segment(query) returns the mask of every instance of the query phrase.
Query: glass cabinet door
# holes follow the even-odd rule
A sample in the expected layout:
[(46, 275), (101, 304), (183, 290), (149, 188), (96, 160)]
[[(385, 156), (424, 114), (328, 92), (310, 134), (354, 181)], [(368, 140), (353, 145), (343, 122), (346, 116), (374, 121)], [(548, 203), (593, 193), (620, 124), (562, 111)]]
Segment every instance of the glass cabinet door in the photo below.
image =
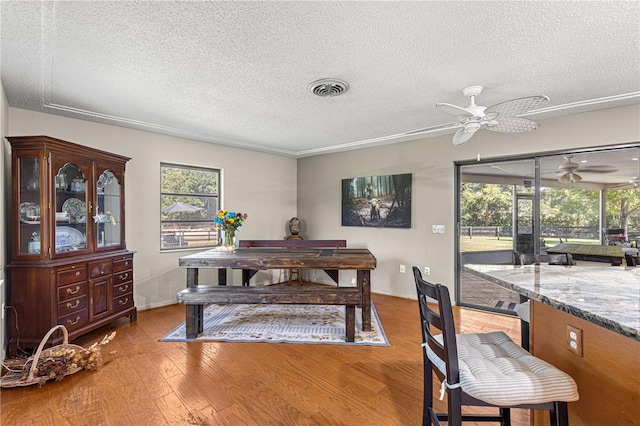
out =
[(36, 255), (40, 255), (42, 251), (41, 240), (41, 205), (40, 207), (42, 181), (40, 171), (40, 157), (35, 157), (31, 158), (19, 158), (19, 213), (18, 248), (19, 254)]
[(95, 240), (98, 248), (102, 248), (118, 246), (122, 244), (121, 235), (122, 226), (120, 214), (122, 210), (122, 205), (121, 201), (122, 193), (121, 187), (117, 177), (109, 170), (105, 170), (99, 175), (96, 184), (96, 208), (93, 220), (95, 224)]
[(76, 251), (87, 250), (87, 187), (85, 178), (77, 166), (71, 163), (65, 163), (54, 177), (55, 195), (54, 203), (55, 207), (55, 238), (53, 245), (56, 254)]

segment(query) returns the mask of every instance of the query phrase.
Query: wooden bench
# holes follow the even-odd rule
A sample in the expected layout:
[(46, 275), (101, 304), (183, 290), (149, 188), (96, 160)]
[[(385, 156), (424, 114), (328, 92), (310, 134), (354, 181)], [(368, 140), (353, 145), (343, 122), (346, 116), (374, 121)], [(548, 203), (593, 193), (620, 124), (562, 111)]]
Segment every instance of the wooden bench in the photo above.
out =
[[(299, 248), (335, 248), (346, 247), (346, 240), (239, 240), (239, 247), (244, 248), (286, 248), (290, 249)], [(243, 270), (243, 285), (249, 285), (249, 281), (257, 272), (257, 270)], [(287, 284), (290, 285), (294, 274), (297, 274), (298, 280), (302, 285), (302, 281), (299, 269), (291, 268), (289, 271), (289, 279)], [(335, 283), (338, 284), (338, 270), (324, 270)]]
[(361, 294), (357, 287), (284, 287), (269, 286), (261, 287), (242, 287), (207, 285), (200, 285), (196, 287), (189, 287), (177, 293), (177, 299), (181, 304), (203, 306), (209, 304), (304, 304), (331, 305), (345, 305), (345, 340), (352, 343), (355, 338), (355, 309), (361, 302)]

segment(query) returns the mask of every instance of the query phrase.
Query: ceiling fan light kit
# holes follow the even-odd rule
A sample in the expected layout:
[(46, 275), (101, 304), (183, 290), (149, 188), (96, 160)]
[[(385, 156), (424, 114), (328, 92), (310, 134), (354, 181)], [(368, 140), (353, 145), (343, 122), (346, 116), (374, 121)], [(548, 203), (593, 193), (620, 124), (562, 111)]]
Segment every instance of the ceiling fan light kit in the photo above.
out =
[(486, 129), (492, 131), (510, 133), (519, 133), (533, 131), (539, 127), (538, 123), (518, 116), (537, 108), (549, 100), (547, 96), (541, 95), (521, 98), (503, 102), (490, 107), (486, 107), (476, 104), (475, 99), (483, 90), (483, 86), (469, 86), (462, 90), (463, 95), (470, 99), (470, 105), (465, 108), (445, 103), (437, 103), (436, 107), (446, 113), (457, 117), (458, 121), (457, 125), (462, 128), (455, 133), (453, 140), (454, 145), (459, 145), (467, 141), (480, 129)]

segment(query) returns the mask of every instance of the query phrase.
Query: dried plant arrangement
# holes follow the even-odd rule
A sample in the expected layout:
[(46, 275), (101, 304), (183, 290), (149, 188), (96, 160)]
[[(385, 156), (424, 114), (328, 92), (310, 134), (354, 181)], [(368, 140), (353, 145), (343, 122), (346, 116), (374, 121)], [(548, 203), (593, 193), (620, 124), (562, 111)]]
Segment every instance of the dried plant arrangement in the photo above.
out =
[[(50, 329), (41, 342), (35, 354), (28, 358), (14, 361), (5, 366), (8, 372), (0, 378), (0, 388), (9, 388), (36, 384), (40, 386), (49, 380), (60, 380), (66, 376), (73, 374), (83, 369), (91, 370), (100, 367), (103, 361), (101, 347), (110, 342), (115, 336), (115, 331), (103, 338), (100, 342), (96, 342), (87, 348), (68, 343), (68, 333), (64, 325), (57, 325)], [(63, 334), (63, 343), (44, 350), (44, 347), (51, 335), (59, 328)]]

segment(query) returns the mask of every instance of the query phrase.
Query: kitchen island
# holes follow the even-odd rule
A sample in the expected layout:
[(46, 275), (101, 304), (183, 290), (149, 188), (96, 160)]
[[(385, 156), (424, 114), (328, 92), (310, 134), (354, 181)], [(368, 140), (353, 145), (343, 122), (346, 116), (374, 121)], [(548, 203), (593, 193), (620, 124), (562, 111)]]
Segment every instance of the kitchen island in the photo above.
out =
[[(509, 289), (531, 299), (530, 347), (533, 354), (549, 362), (571, 375), (578, 385), (580, 401), (569, 403), (570, 424), (595, 426), (608, 425), (640, 425), (640, 268), (631, 268), (604, 266), (573, 266), (539, 265), (514, 266), (508, 265), (465, 265), (463, 270)], [(539, 425), (548, 424), (547, 416), (535, 411), (532, 424)]]

